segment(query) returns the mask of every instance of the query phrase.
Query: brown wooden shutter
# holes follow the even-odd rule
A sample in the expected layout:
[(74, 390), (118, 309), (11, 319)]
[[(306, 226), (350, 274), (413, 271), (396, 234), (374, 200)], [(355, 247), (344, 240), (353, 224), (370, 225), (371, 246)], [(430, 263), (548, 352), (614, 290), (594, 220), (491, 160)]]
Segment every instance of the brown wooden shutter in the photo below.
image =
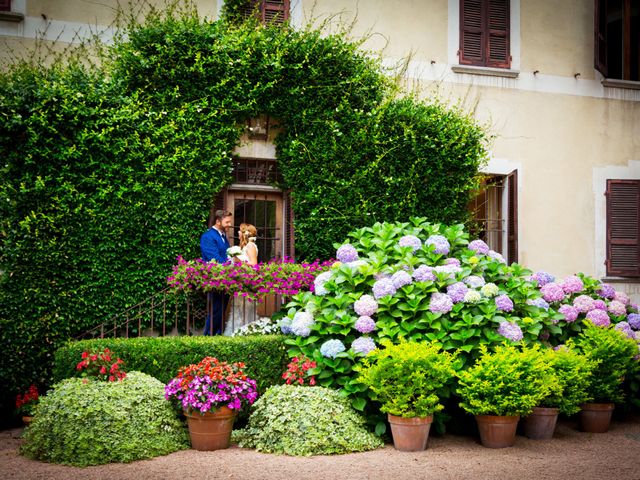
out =
[(486, 59), (484, 46), (486, 42), (485, 35), (486, 0), (462, 0), (460, 4), (460, 45), (459, 60), (460, 64), (475, 65), (485, 65)]
[(11, 11), (11, 0), (0, 0), (0, 11)]
[(507, 243), (508, 265), (518, 261), (518, 195), (517, 170), (515, 170), (507, 176), (507, 185), (508, 191), (507, 204)]
[(261, 11), (262, 19), (263, 23), (268, 24), (272, 23), (279, 24), (283, 24), (289, 17), (289, 0), (262, 0)]
[(294, 214), (292, 204), (291, 192), (287, 190), (284, 194), (285, 217), (284, 222), (284, 254), (286, 257), (295, 258), (294, 235)]
[(607, 9), (607, 0), (595, 0), (594, 37), (594, 66), (603, 76), (608, 77), (607, 47), (607, 19), (606, 15)]
[(498, 68), (510, 68), (510, 15), (509, 0), (488, 0), (488, 27), (487, 66)]
[(226, 200), (227, 188), (220, 190), (216, 196), (215, 200), (211, 208), (208, 223), (209, 228), (214, 224), (215, 212), (217, 210), (226, 210)]
[(640, 180), (607, 180), (606, 202), (607, 208), (607, 252), (606, 265), (607, 275), (626, 276), (640, 276)]

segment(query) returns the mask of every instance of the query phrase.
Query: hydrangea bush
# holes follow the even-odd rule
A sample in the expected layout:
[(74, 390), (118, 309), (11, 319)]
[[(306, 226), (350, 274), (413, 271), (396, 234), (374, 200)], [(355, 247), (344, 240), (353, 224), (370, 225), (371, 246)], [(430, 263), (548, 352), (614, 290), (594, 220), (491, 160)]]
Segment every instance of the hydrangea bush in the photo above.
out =
[(531, 280), (532, 272), (516, 264), (508, 266), (502, 257), (480, 240), (470, 240), (462, 225), (448, 226), (427, 223), (424, 218), (414, 218), (405, 223), (378, 223), (351, 233), (348, 243), (336, 244), (338, 260), (331, 269), (317, 276), (314, 282), (314, 291), (295, 295), (281, 324), (283, 333), (291, 334), (289, 356), (305, 355), (318, 363), (313, 371), (320, 385), (337, 388), (350, 397), (355, 408), (363, 411), (369, 399), (366, 389), (355, 380), (354, 365), (384, 340), (395, 344), (402, 340), (434, 342), (446, 352), (457, 352), (456, 369), (471, 365), (478, 355), (480, 346), (522, 341), (528, 344), (538, 342), (540, 333), (554, 329), (563, 316), (548, 308), (535, 281)]

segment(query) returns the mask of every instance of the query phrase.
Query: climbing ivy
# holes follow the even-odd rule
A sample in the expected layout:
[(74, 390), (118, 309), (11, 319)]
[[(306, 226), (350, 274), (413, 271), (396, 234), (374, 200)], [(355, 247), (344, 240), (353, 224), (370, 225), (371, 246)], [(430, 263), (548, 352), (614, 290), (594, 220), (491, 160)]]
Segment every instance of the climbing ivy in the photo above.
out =
[(242, 23), (204, 21), (192, 10), (151, 12), (142, 23), (134, 23), (114, 46), (101, 49), (99, 67), (80, 61), (57, 62), (50, 66), (21, 64), (0, 75), (0, 309), (0, 337), (6, 349), (0, 361), (1, 383), (9, 386), (1, 403), (6, 407), (17, 390), (34, 382), (47, 384), (53, 349), (67, 338), (105, 320), (163, 287), (164, 278), (177, 256), (198, 257), (198, 240), (216, 193), (231, 181), (232, 153), (247, 118), (264, 112), (276, 120), (282, 130), (276, 142), (282, 189), (291, 190), (295, 216), (296, 252), (299, 259), (329, 258), (334, 251), (331, 243), (360, 226), (418, 215), (433, 221), (455, 223), (467, 219), (466, 206), (485, 152), (485, 132), (466, 115), (437, 103), (401, 96), (374, 56), (360, 51), (361, 45), (321, 31), (259, 26), (254, 20)]

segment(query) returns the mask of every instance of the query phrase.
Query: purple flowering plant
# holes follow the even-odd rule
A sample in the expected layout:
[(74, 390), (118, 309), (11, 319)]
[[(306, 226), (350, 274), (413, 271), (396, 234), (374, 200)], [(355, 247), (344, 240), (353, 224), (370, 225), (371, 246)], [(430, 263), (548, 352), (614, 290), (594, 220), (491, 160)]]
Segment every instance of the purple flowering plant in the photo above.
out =
[(245, 364), (241, 362), (233, 363), (221, 362), (212, 357), (205, 357), (201, 362), (180, 368), (176, 377), (171, 380), (165, 387), (165, 399), (175, 401), (186, 412), (212, 413), (222, 407), (237, 411), (246, 406), (253, 404), (258, 396), (256, 382), (244, 373)]

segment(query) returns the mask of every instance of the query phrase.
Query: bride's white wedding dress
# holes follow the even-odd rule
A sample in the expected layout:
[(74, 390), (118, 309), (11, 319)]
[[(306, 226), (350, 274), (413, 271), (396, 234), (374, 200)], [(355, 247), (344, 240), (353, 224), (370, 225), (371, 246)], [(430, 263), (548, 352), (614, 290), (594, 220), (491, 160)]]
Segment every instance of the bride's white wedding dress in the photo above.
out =
[[(232, 305), (227, 316), (223, 335), (230, 336), (240, 328), (256, 320), (257, 320), (255, 301), (249, 301), (241, 296), (235, 297), (235, 296), (230, 299)], [(249, 257), (247, 253), (247, 248), (250, 247), (255, 248), (256, 256), (257, 258), (258, 250), (257, 245), (253, 242), (249, 242), (242, 250), (241, 254), (236, 257), (244, 263), (249, 263)]]

